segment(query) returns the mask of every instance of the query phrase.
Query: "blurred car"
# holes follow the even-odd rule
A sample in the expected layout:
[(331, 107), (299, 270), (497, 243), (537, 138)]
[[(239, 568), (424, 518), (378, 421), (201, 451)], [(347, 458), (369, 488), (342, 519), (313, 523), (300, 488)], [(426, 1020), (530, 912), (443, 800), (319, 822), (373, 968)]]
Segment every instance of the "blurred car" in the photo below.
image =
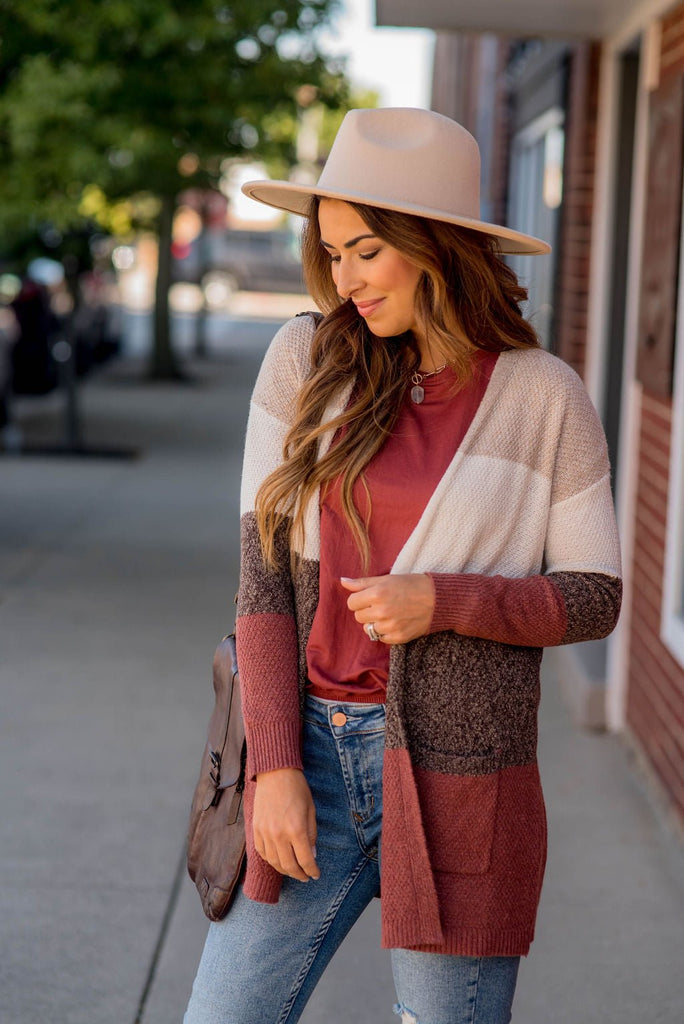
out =
[(272, 230), (206, 230), (189, 245), (174, 246), (173, 276), (176, 281), (200, 284), (204, 287), (220, 284), (228, 291), (242, 290), (299, 293), (304, 291), (298, 238), (292, 231), (285, 229)]

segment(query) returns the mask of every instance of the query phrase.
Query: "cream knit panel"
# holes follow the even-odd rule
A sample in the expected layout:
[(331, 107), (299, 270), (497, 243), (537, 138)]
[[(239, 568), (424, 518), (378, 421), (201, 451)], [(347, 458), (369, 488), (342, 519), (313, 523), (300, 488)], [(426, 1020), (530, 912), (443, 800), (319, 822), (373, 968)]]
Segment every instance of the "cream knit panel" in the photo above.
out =
[(240, 499), (240, 515), (254, 511), (257, 491), (264, 479), (282, 463), (283, 442), (289, 428), (287, 424), (269, 414), (266, 410), (253, 403), (251, 407), (248, 422), (242, 476)]
[(551, 507), (548, 522), (545, 555), (545, 571), (550, 572), (580, 571), (602, 573), (617, 577), (621, 576), (620, 548), (610, 486), (610, 478), (606, 475), (594, 485)]
[(262, 363), (253, 392), (248, 419), (241, 491), (240, 514), (254, 510), (256, 494), (263, 480), (281, 464), (283, 455), (283, 443), (291, 423), (296, 397), (308, 372), (314, 327), (310, 317), (303, 316), (289, 321), (278, 330), (269, 347)]
[(500, 459), (525, 466), (549, 479), (553, 478), (557, 440), (561, 432), (568, 388), (567, 375), (573, 372), (544, 350), (505, 351), (499, 355), (486, 392), (461, 447), (461, 451), (469, 455)]
[[(241, 515), (254, 509), (257, 492), (261, 484), (283, 461), (283, 444), (291, 424), (298, 394), (310, 370), (310, 356), (315, 327), (311, 317), (301, 316), (288, 321), (275, 335), (262, 364), (253, 393), (248, 423), (241, 493)], [(319, 491), (315, 491), (306, 509), (304, 546), (298, 537), (292, 537), (293, 548), (305, 559), (317, 560), (320, 553)], [(324, 422), (332, 420), (343, 411), (346, 406), (352, 387), (352, 382), (331, 402), (324, 415)], [(334, 432), (330, 430), (321, 436), (318, 455), (324, 454), (329, 448)]]
[(501, 353), (481, 405), (461, 446), (393, 567), (393, 572), (461, 572), (522, 577), (552, 568), (620, 575), (620, 561), (610, 487), (606, 444), (601, 425), (580, 379), (567, 365), (543, 350)]
[(527, 466), (500, 458), (457, 455), (433, 494), (422, 517), (397, 558), (392, 572), (425, 572), (499, 574), (511, 577), (520, 577), (540, 572), (542, 566), (550, 481)]
[(461, 450), (471, 455), (488, 455), (523, 464), (554, 481), (550, 502), (560, 501), (600, 480), (608, 471), (607, 450), (602, 426), (581, 380), (570, 367), (546, 351), (540, 349), (501, 353), (489, 386)]
[(311, 346), (314, 334), (314, 325), (310, 317), (302, 316), (291, 319), (278, 330), (269, 346), (256, 381), (252, 399), (253, 403), (267, 411), (271, 415), (289, 426), (292, 422), (296, 397), (310, 370), (310, 360)]
[[(543, 570), (571, 570), (620, 574), (619, 553), (610, 489), (606, 444), (601, 424), (579, 377), (566, 364), (543, 350), (502, 352), (469, 431), (393, 567), (394, 572), (418, 571), (496, 573), (514, 578)], [(314, 326), (309, 316), (292, 319), (278, 331), (266, 355), (255, 388), (249, 420), (240, 512), (251, 511), (260, 482), (281, 463), (284, 438), (289, 428), (296, 396), (308, 373)], [(306, 510), (305, 547), (294, 541), (304, 559), (317, 560), (320, 550), (320, 523), (317, 493)], [(344, 408), (349, 392), (347, 388), (325, 413), (328, 421)], [(325, 453), (331, 440), (331, 430), (321, 440), (320, 451)]]
[(557, 441), (551, 499), (552, 505), (562, 502), (601, 481), (610, 479), (610, 467), (606, 439), (599, 417), (584, 386), (571, 370), (572, 376), (568, 378), (568, 388), (564, 405), (562, 425)]

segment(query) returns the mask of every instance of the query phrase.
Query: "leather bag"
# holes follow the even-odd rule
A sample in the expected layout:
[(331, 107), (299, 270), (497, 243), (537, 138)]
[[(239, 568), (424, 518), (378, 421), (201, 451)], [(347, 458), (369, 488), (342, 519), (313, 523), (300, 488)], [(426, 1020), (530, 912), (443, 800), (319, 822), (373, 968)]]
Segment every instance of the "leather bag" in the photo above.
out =
[(215, 694), (215, 705), (209, 722), (207, 743), (203, 754), (200, 775), (193, 796), (188, 832), (187, 863), (188, 871), (198, 890), (206, 916), (213, 921), (221, 920), (228, 911), (236, 888), (243, 874), (246, 860), (243, 803), (245, 776), (246, 748), (234, 633), (223, 638), (216, 649), (213, 662), (213, 683)]

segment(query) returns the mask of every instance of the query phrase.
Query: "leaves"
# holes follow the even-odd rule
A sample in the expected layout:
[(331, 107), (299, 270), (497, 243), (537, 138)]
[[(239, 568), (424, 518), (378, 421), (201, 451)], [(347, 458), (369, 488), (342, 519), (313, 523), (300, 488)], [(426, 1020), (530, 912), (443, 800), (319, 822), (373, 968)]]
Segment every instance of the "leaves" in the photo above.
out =
[[(179, 0), (114, 0), (93, 4), (91, 0), (3, 0), (0, 36), (0, 157), (7, 172), (0, 212), (0, 230), (27, 219), (52, 219), (62, 224), (82, 217), (84, 188), (94, 185), (111, 201), (146, 191), (167, 197), (192, 184), (206, 185), (217, 182), (224, 157), (256, 154), (281, 161), (293, 159), (298, 110), (297, 91), (303, 85), (315, 87), (320, 102), (333, 109), (346, 105), (346, 83), (339, 67), (318, 51), (316, 29), (330, 17), (335, 0)], [(194, 173), (188, 179), (186, 154), (194, 155)]]

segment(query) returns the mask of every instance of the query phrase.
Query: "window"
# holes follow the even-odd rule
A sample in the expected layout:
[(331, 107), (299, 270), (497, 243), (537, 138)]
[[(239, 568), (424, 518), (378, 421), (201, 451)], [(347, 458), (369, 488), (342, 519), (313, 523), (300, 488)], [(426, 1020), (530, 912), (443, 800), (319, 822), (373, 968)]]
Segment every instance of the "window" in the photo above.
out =
[[(672, 437), (671, 446), (663, 609), (661, 628), (661, 639), (684, 667), (684, 260), (680, 259), (676, 325)], [(684, 227), (683, 223), (682, 241), (684, 242)]]
[[(508, 222), (512, 228), (534, 235), (554, 245), (563, 191), (563, 162), (564, 144), (563, 111), (557, 107), (552, 107), (516, 134), (512, 142), (510, 170), (509, 209)], [(548, 257), (513, 256), (506, 258), (523, 285), (528, 288), (529, 296), (524, 312), (534, 325), (544, 346), (550, 348), (552, 344), (553, 316), (553, 297), (555, 281), (555, 257), (553, 252)]]

